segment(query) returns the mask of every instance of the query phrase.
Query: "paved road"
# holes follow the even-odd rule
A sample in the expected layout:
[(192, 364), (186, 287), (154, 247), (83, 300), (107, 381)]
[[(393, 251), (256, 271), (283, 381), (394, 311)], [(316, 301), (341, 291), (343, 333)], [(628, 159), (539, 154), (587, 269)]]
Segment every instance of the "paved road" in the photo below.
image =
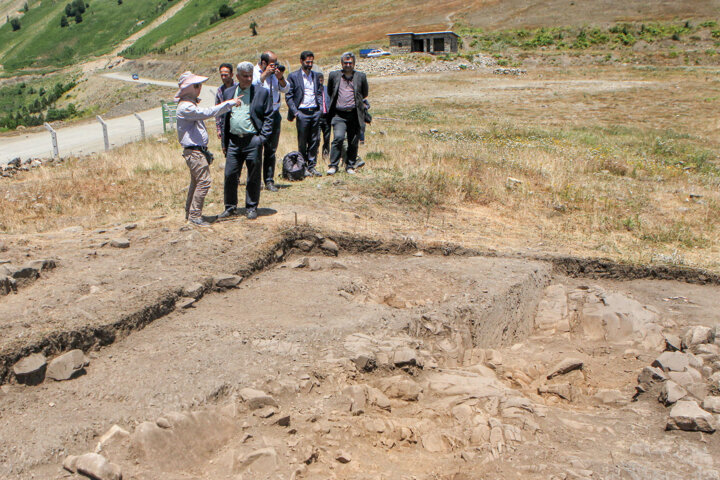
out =
[[(97, 120), (67, 126), (57, 130), (59, 153), (62, 156), (88, 154), (103, 151), (104, 147), (102, 128)], [(46, 131), (7, 137), (0, 137), (0, 164), (5, 164), (15, 157), (26, 158), (50, 158), (52, 154), (51, 135)], [(106, 120), (111, 148), (136, 141), (140, 139), (140, 123), (133, 115), (127, 115)], [(146, 135), (150, 136), (162, 133), (162, 122), (161, 107), (139, 112), (138, 113), (145, 123)], [(105, 77), (116, 80), (167, 86), (176, 88), (178, 83), (144, 79), (138, 81), (132, 80), (129, 74), (115, 73), (107, 73)], [(213, 105), (215, 92), (217, 87), (205, 86), (202, 91), (201, 96), (203, 105)]]

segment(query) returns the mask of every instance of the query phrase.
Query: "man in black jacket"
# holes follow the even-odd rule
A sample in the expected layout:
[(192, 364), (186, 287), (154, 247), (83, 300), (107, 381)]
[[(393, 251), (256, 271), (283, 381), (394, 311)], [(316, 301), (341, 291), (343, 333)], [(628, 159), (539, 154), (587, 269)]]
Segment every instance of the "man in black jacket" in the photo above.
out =
[(254, 65), (249, 62), (242, 62), (237, 67), (237, 84), (223, 91), (223, 99), (228, 100), (238, 97), (242, 98), (242, 104), (225, 114), (224, 121), (223, 148), (226, 152), (224, 195), (225, 209), (217, 218), (224, 218), (238, 214), (238, 197), (237, 193), (239, 177), (243, 164), (247, 164), (246, 199), (245, 203), (247, 219), (257, 219), (257, 208), (260, 196), (262, 171), (261, 147), (272, 134), (272, 102), (267, 89), (252, 85)]
[(330, 166), (327, 172), (330, 176), (337, 171), (342, 152), (342, 145), (346, 135), (348, 140), (346, 171), (350, 174), (355, 174), (359, 139), (362, 127), (365, 121), (365, 108), (364, 101), (368, 95), (369, 90), (366, 76), (363, 72), (355, 71), (355, 55), (351, 52), (346, 52), (341, 57), (342, 70), (330, 72), (327, 85), (330, 107), (329, 115), (334, 134), (330, 156)]
[(314, 60), (314, 54), (309, 51), (303, 51), (300, 56), (301, 68), (291, 73), (288, 77), (289, 90), (286, 94), (286, 102), (288, 106), (288, 120), (292, 121), (297, 118), (298, 149), (307, 163), (306, 176), (323, 176), (316, 170), (317, 162), (317, 153), (319, 145), (319, 123), (321, 112), (322, 90), (316, 73), (312, 71)]

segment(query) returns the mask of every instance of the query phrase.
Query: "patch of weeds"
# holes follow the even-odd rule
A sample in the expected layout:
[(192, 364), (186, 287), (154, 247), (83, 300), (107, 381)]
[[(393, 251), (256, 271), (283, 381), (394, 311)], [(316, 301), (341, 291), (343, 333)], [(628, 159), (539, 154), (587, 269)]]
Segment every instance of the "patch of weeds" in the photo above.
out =
[(401, 116), (406, 119), (415, 121), (426, 122), (431, 120), (435, 118), (435, 113), (426, 107), (420, 106), (414, 106), (409, 110)]
[(687, 248), (703, 248), (707, 247), (709, 243), (707, 239), (694, 233), (691, 226), (681, 221), (676, 221), (668, 226), (663, 226), (643, 233), (640, 237), (641, 239), (652, 243), (671, 244), (679, 244)]
[(159, 163), (154, 163), (150, 165), (139, 165), (134, 168), (133, 171), (136, 174), (149, 176), (156, 175), (167, 175), (171, 174), (175, 170), (171, 167), (168, 167)]
[(366, 158), (369, 160), (381, 160), (386, 158), (385, 154), (383, 152), (379, 151), (371, 151), (366, 154)]
[(621, 222), (624, 228), (629, 231), (634, 231), (640, 229), (642, 224), (640, 219), (639, 214), (635, 214), (624, 219)]

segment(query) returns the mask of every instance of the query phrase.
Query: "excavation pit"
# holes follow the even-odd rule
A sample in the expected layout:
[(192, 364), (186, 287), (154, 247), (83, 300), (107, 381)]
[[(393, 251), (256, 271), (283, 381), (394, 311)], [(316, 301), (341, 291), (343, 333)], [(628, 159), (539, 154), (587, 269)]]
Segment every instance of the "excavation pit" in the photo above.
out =
[[(3, 427), (11, 425), (14, 445), (22, 446), (22, 455), (4, 447), (11, 477), (65, 478), (60, 466), (67, 456), (96, 451), (121, 468), (125, 479), (243, 478), (477, 478), (489, 463), (496, 473), (486, 478), (549, 477), (567, 467), (551, 453), (561, 447), (579, 458), (577, 470), (607, 473), (611, 461), (594, 459), (589, 438), (609, 444), (619, 436), (629, 442), (621, 454), (630, 456), (631, 419), (664, 411), (654, 402), (639, 402), (634, 412), (628, 411), (636, 374), (655, 352), (643, 343), (655, 330), (609, 343), (603, 339), (588, 340), (578, 331), (542, 333), (535, 327), (538, 308), (546, 315), (557, 310), (557, 282), (564, 281), (563, 295), (572, 311), (580, 295), (602, 295), (622, 284), (553, 278), (549, 262), (471, 256), (344, 254), (337, 256), (292, 256), (245, 280), (236, 288), (207, 294), (189, 308), (179, 309), (93, 354), (85, 375), (66, 382), (47, 382), (37, 387), (5, 386)], [(566, 356), (583, 356), (584, 367), (546, 382), (546, 370)], [(633, 289), (644, 302), (655, 297), (646, 291), (661, 291), (669, 282), (640, 281)], [(602, 414), (593, 411), (599, 390), (618, 390), (614, 400), (601, 404)], [(608, 358), (618, 362), (624, 373), (612, 376), (599, 371)], [(704, 295), (716, 288), (675, 283), (675, 287)], [(661, 428), (652, 423), (648, 437), (666, 441)], [(699, 459), (706, 462), (718, 446), (715, 437)], [(128, 432), (101, 440), (114, 424)], [(650, 464), (659, 461), (648, 452), (642, 472), (654, 472)], [(698, 470), (684, 464), (677, 468), (678, 478)], [(695, 449), (695, 440), (688, 438), (678, 451)], [(635, 347), (638, 355), (625, 356)]]

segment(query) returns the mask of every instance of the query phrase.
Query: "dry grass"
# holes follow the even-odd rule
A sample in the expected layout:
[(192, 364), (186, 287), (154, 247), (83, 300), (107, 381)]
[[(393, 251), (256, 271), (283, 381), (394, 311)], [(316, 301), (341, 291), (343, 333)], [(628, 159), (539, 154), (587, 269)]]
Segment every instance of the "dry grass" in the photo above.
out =
[[(278, 215), (261, 218), (260, 224), (290, 222), (297, 211), (301, 220), (325, 227), (388, 236), (411, 236), (420, 241), (456, 241), (471, 246), (517, 251), (526, 250), (604, 256), (635, 262), (666, 262), (720, 269), (720, 171), (717, 124), (702, 118), (711, 106), (704, 99), (720, 96), (718, 80), (692, 71), (667, 71), (663, 75), (630, 69), (621, 70), (597, 69), (557, 75), (549, 69), (523, 79), (509, 79), (474, 73), (371, 78), (371, 97), (375, 121), (368, 129), (367, 144), (360, 150), (369, 166), (354, 178), (343, 175), (301, 182), (272, 195), (263, 192), (261, 204), (278, 210)], [(3, 230), (9, 233), (42, 232), (80, 223), (89, 228), (114, 222), (146, 220), (163, 215), (181, 225), (187, 173), (175, 140), (165, 144), (154, 141), (123, 147), (110, 153), (24, 174), (20, 180), (2, 181), (7, 193), (0, 198)], [(206, 211), (211, 214), (222, 210), (222, 161), (212, 167), (213, 186)], [(295, 150), (294, 125), (285, 123), (279, 153)], [(243, 223), (229, 222), (213, 229), (245, 228)]]

